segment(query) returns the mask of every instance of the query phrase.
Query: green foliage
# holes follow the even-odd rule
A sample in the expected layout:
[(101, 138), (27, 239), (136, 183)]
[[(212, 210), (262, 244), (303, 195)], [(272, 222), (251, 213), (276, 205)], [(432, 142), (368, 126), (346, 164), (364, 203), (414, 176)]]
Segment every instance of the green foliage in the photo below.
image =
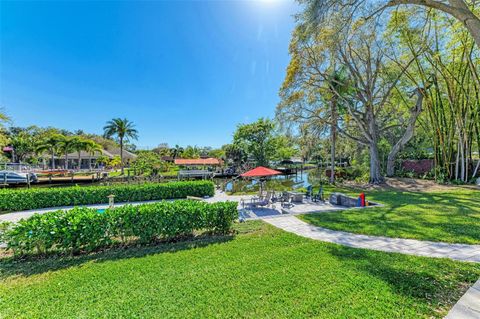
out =
[(245, 163), (247, 159), (247, 155), (246, 153), (239, 145), (235, 144), (228, 144), (221, 147), (224, 149), (225, 153), (225, 157), (229, 165), (237, 166), (238, 167)]
[(116, 155), (114, 157), (108, 160), (108, 166), (115, 168), (120, 166), (122, 162), (121, 157), (122, 156)]
[(104, 155), (100, 155), (96, 160), (96, 163), (106, 165), (108, 165), (110, 161), (110, 158), (108, 156)]
[(234, 142), (238, 147), (242, 149), (256, 161), (256, 165), (267, 166), (275, 153), (275, 145), (276, 147), (274, 132), (275, 126), (273, 122), (268, 119), (260, 118), (254, 123), (238, 125), (236, 132), (234, 134)]
[(104, 136), (108, 138), (114, 137), (116, 136), (122, 145), (124, 141), (128, 141), (131, 139), (138, 139), (138, 132), (135, 128), (135, 124), (127, 119), (115, 118), (106, 123), (104, 127)]
[(168, 171), (169, 167), (167, 163), (161, 160), (160, 156), (155, 153), (151, 151), (142, 151), (137, 154), (138, 155), (131, 166), (131, 168), (139, 171), (140, 172), (149, 172), (156, 176), (160, 172), (164, 172)]
[(91, 251), (103, 247), (107, 247), (120, 238), (123, 241), (137, 239), (141, 243), (148, 243), (157, 240), (168, 240), (182, 236), (190, 235), (199, 230), (216, 233), (225, 233), (229, 231), (233, 222), (238, 216), (236, 202), (222, 202), (210, 204), (203, 202), (182, 200), (171, 202), (162, 201), (158, 203), (138, 205), (138, 206), (127, 205), (100, 212), (92, 208), (79, 207), (66, 211), (62, 210), (35, 215), (14, 225), (3, 233), (3, 239), (7, 244), (8, 249), (13, 250), (16, 254), (45, 253), (53, 251), (74, 253), (81, 251)]
[(107, 138), (111, 138), (116, 137), (118, 140), (120, 148), (120, 163), (122, 176), (124, 172), (124, 165), (123, 157), (124, 155), (123, 150), (126, 145), (128, 150), (128, 143), (131, 139), (138, 140), (138, 132), (135, 128), (134, 123), (125, 118), (124, 119), (118, 118), (114, 118), (106, 123), (104, 127), (104, 136)]
[(184, 198), (188, 196), (194, 196), (201, 197), (214, 195), (214, 184), (209, 181), (189, 181), (185, 182), (153, 183), (148, 184), (134, 185), (99, 186), (81, 187), (49, 188), (13, 189), (4, 189), (0, 190), (0, 211), (14, 211), (52, 207), (82, 205), (91, 204), (108, 203), (107, 196), (113, 194), (116, 202), (129, 202), (153, 200), (172, 199)]
[(234, 224), (238, 233), (235, 237), (219, 236), (126, 249), (112, 249), (94, 254), (57, 258), (6, 259), (0, 260), (1, 278), (0, 293), (1, 313), (4, 319), (129, 318), (367, 318), (409, 319), (414, 318), (442, 318), (465, 291), (480, 275), (480, 265), (436, 258), (428, 258), (345, 247), (304, 238), (278, 229), (260, 221)]
[(200, 148), (196, 146), (192, 146), (188, 145), (184, 150), (182, 154), (183, 159), (184, 158), (188, 158), (193, 159), (200, 158), (201, 153), (201, 149)]
[(217, 159), (225, 158), (225, 156), (226, 154), (224, 149), (213, 149), (208, 151), (208, 156), (214, 158), (219, 158)]

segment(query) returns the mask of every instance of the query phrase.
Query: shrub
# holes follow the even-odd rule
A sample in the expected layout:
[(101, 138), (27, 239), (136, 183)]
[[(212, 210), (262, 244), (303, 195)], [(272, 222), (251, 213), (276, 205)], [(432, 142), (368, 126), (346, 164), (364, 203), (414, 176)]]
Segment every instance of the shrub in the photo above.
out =
[(78, 207), (67, 211), (60, 210), (43, 214), (36, 214), (26, 220), (22, 220), (3, 231), (2, 238), (7, 243), (7, 248), (13, 250), (15, 254), (45, 253), (53, 251), (75, 253), (81, 251), (90, 251), (100, 248), (105, 248), (119, 241), (124, 242), (137, 240), (141, 243), (147, 243), (158, 240), (170, 240), (182, 236), (191, 235), (196, 231), (201, 231), (215, 233), (225, 233), (230, 230), (233, 222), (238, 216), (237, 202), (229, 202), (209, 203), (185, 200), (169, 202), (165, 201), (155, 203), (136, 205), (127, 205), (100, 212), (95, 209)]
[(201, 197), (214, 195), (214, 186), (213, 182), (207, 181), (191, 181), (187, 182), (151, 183), (137, 185), (92, 186), (85, 187), (47, 188), (15, 189), (6, 189), (0, 190), (0, 211), (14, 211), (53, 207), (108, 203), (107, 196), (111, 194), (115, 195), (115, 202), (128, 202), (141, 201), (185, 198), (188, 196), (194, 196)]

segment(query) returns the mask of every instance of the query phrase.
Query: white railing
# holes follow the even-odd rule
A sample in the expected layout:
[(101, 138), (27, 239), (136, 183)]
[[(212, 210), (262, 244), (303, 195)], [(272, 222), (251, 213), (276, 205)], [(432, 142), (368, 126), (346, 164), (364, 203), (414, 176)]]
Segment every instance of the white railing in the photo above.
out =
[(0, 163), (0, 170), (12, 171), (17, 172), (30, 172), (34, 170), (34, 166), (33, 168), (31, 165), (23, 163)]

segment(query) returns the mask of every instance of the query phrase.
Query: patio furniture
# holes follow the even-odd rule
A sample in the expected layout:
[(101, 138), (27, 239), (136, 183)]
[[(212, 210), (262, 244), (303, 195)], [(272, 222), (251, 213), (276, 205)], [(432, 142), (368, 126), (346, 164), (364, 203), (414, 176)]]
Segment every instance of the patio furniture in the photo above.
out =
[(320, 188), (317, 194), (313, 196), (312, 200), (315, 202), (320, 201), (324, 201), (323, 187), (320, 187)]
[(287, 192), (283, 192), (282, 194), (281, 203), (281, 207), (283, 208), (288, 207), (292, 207), (293, 205), (292, 201), (293, 199), (291, 195)]
[(281, 200), (281, 193), (277, 193), (279, 192), (272, 191), (272, 197), (271, 201), (274, 202), (276, 202)]
[(272, 192), (268, 191), (270, 192), (267, 192), (266, 196), (258, 197), (258, 198), (256, 197), (252, 198), (251, 203), (251, 204), (253, 207), (262, 206), (267, 206), (272, 203), (271, 202), (272, 196)]
[(311, 185), (307, 186), (307, 188), (306, 195), (305, 195), (307, 199), (312, 199), (313, 201), (313, 189)]
[(304, 194), (300, 192), (287, 192), (292, 198), (292, 202), (298, 203), (302, 203), (304, 198)]
[(294, 214), (294, 211), (291, 210), (287, 208), (282, 208), (281, 211), (282, 214)]

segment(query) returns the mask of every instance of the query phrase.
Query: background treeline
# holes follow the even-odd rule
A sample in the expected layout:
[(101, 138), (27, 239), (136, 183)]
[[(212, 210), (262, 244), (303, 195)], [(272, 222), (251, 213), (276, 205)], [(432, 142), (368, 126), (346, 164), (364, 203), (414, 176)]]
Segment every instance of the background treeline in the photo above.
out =
[[(330, 147), (330, 155), (348, 155), (366, 170), (372, 183), (382, 182), (384, 177), (402, 173), (398, 164), (401, 158), (431, 158), (435, 164), (430, 176), (440, 181), (455, 180), (459, 182), (471, 182), (479, 173), (480, 131), (480, 53), (471, 31), (452, 15), (433, 8), (418, 6), (402, 6), (392, 2), (376, 11), (381, 2), (357, 1), (353, 3), (311, 1), (301, 1), (303, 10), (297, 17), (297, 25), (293, 33), (290, 48), (291, 59), (280, 93), (281, 101), (277, 108), (277, 119), (285, 126), (307, 141), (316, 139)], [(473, 14), (478, 14), (479, 4), (471, 3), (468, 7)]]

